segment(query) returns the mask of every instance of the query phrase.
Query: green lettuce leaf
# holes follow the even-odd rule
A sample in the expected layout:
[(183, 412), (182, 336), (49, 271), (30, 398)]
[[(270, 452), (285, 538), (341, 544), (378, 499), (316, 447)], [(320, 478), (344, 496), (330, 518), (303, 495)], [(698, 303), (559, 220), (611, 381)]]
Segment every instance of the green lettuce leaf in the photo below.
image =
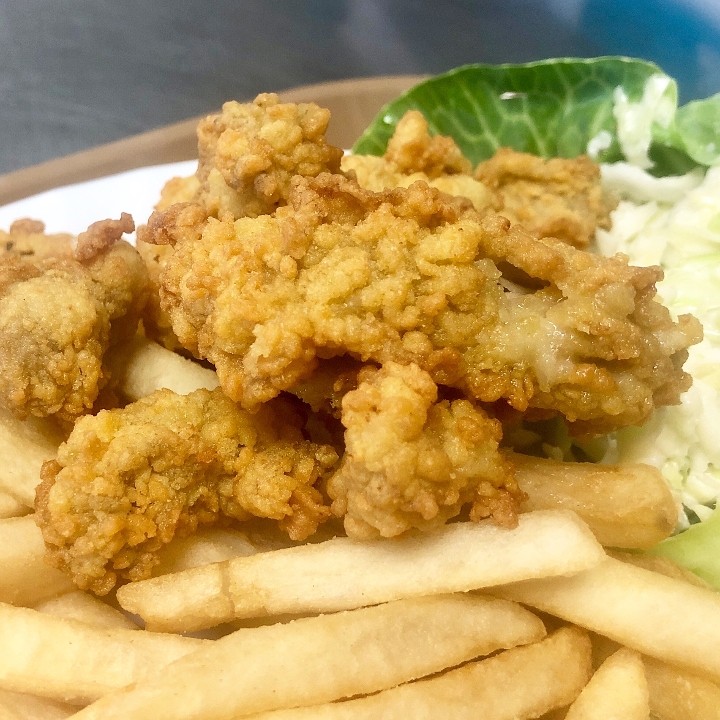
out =
[[(657, 174), (681, 173), (697, 165), (708, 165), (720, 158), (720, 149), (714, 142), (720, 122), (720, 96), (690, 104), (677, 111), (677, 84), (653, 63), (625, 57), (601, 57), (592, 59), (555, 59), (519, 65), (466, 65), (422, 82), (385, 106), (358, 140), (352, 150), (357, 153), (378, 155), (383, 153), (398, 121), (407, 110), (416, 109), (425, 114), (432, 133), (452, 136), (469, 159), (475, 163), (490, 157), (498, 147), (505, 146), (547, 157), (571, 157), (588, 152), (591, 140), (596, 144), (592, 155), (600, 162), (613, 162), (627, 158), (623, 150), (627, 145), (618, 128), (616, 109), (619, 92), (636, 112), (630, 128), (647, 125), (650, 159)], [(660, 100), (644, 97), (646, 86), (651, 78), (661, 78), (664, 82)]]
[(686, 530), (660, 543), (648, 552), (652, 554), (665, 557), (690, 570), (720, 591), (720, 510), (715, 510), (707, 520), (693, 525)]
[(688, 103), (678, 109), (672, 124), (666, 129), (656, 128), (656, 146), (670, 148), (683, 152), (690, 158), (700, 165), (709, 166), (717, 162), (720, 155), (720, 93), (708, 98)]

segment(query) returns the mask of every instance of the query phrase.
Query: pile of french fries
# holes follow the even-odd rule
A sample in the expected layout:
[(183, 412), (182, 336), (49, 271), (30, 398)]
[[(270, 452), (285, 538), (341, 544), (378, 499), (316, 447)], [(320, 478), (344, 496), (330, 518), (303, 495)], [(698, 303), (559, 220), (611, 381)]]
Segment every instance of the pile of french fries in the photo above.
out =
[[(665, 720), (720, 718), (720, 595), (676, 567), (637, 552), (670, 534), (678, 512), (660, 473), (643, 466), (616, 467), (517, 457), (518, 483), (529, 496), (517, 527), (510, 530), (487, 523), (455, 522), (435, 531), (368, 543), (336, 537), (292, 546), (260, 525), (205, 530), (169, 545), (153, 578), (120, 586), (116, 595), (102, 600), (74, 588), (68, 577), (45, 563), (43, 541), (31, 511), (41, 464), (54, 456), (60, 438), (48, 422), (22, 422), (0, 413), (0, 684), (0, 718), (192, 719), (391, 718), (483, 718), (487, 720), (534, 718)], [(145, 340), (139, 340), (116, 361), (124, 395), (135, 400), (163, 386), (181, 392), (218, 385), (215, 373)]]

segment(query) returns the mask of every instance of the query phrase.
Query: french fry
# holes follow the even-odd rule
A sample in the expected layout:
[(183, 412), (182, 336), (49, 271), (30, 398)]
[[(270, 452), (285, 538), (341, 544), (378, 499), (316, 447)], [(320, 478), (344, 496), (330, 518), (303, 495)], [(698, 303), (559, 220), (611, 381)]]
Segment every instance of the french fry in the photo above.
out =
[(126, 346), (109, 358), (111, 373), (123, 395), (129, 400), (134, 401), (146, 396), (159, 389), (166, 388), (180, 394), (187, 394), (200, 388), (215, 389), (219, 384), (215, 372), (156, 343), (138, 335)]
[(31, 509), (34, 504), (35, 490), (40, 478), (40, 470), (43, 463), (55, 457), (59, 445), (63, 437), (52, 421), (39, 418), (17, 419), (4, 408), (0, 408), (0, 456), (3, 460), (0, 466), (0, 488)]
[(8, 492), (0, 490), (0, 519), (3, 519), (17, 517), (24, 515), (30, 512), (30, 508), (24, 503)]
[(578, 697), (570, 707), (565, 720), (648, 720), (650, 713), (648, 688), (642, 659), (639, 653), (622, 647), (601, 664)]
[(103, 601), (88, 593), (79, 590), (75, 590), (41, 602), (34, 606), (35, 610), (58, 617), (72, 619), (103, 628), (122, 628), (130, 630), (139, 630), (138, 626), (122, 612)]
[(643, 569), (609, 557), (604, 562), (571, 577), (531, 580), (496, 589), (493, 593), (534, 607), (606, 636), (622, 644), (655, 658), (680, 665), (716, 680), (720, 679), (720, 593)]
[(118, 590), (117, 598), (123, 608), (142, 617), (151, 630), (186, 631), (202, 629), (238, 618), (328, 612), (374, 604), (400, 598), (477, 589), (533, 577), (570, 574), (599, 563), (606, 555), (585, 525), (574, 514), (564, 511), (540, 511), (519, 516), (519, 526), (510, 530), (488, 523), (455, 523), (431, 532), (372, 542), (358, 542), (345, 538), (258, 554), (125, 585)]
[(78, 709), (74, 706), (23, 693), (17, 693), (0, 689), (0, 720), (64, 720), (69, 717)]
[(634, 565), (669, 577), (673, 577), (698, 586), (706, 588), (710, 587), (707, 582), (686, 568), (679, 565), (669, 558), (662, 556), (649, 554), (642, 552), (627, 552), (619, 550), (609, 550), (608, 554), (626, 563)]
[(587, 523), (602, 545), (621, 548), (649, 548), (671, 535), (676, 525), (678, 513), (677, 506), (667, 483), (658, 470), (650, 466), (637, 464), (619, 465), (607, 465), (592, 463), (571, 463), (514, 454), (513, 458), (518, 485), (528, 496), (522, 508), (527, 511), (557, 508), (573, 510)]
[(560, 629), (548, 638), (537, 643), (505, 651), (491, 658), (471, 663), (430, 679), (404, 684), (368, 697), (318, 706), (276, 711), (249, 716), (248, 720), (375, 720), (400, 720), (424, 718), (452, 718), (456, 720), (520, 720), (537, 717), (551, 709), (567, 705), (577, 696), (590, 675), (589, 642), (585, 634), (575, 629)]
[(515, 604), (494, 605), (487, 597), (459, 594), (397, 601), (362, 609), (312, 617), (256, 628), (237, 630), (171, 665), (149, 680), (109, 695), (78, 713), (76, 718), (128, 719), (164, 716), (180, 720), (199, 718), (206, 720), (232, 719), (278, 708), (319, 704), (346, 697), (382, 690), (441, 670), (498, 649), (540, 639), (545, 631), (539, 619)]
[(43, 600), (76, 589), (70, 578), (59, 570), (48, 565), (45, 560), (45, 547), (41, 532), (35, 523), (33, 514), (22, 517), (0, 520), (0, 601), (17, 605), (31, 606)]
[(650, 697), (650, 711), (656, 720), (682, 720), (686, 718), (694, 720), (717, 720), (720, 716), (720, 686), (704, 678), (659, 661), (645, 657), (644, 662)]
[(159, 563), (153, 570), (153, 575), (163, 575), (234, 558), (254, 554), (257, 550), (254, 544), (240, 531), (221, 528), (208, 528), (199, 530), (195, 534), (181, 538), (175, 538), (158, 553)]
[(0, 687), (17, 692), (31, 694), (67, 703), (81, 705), (94, 700), (109, 692), (145, 677), (182, 656), (202, 647), (207, 641), (178, 636), (118, 629), (99, 628), (71, 619), (55, 617), (30, 609), (0, 604)]

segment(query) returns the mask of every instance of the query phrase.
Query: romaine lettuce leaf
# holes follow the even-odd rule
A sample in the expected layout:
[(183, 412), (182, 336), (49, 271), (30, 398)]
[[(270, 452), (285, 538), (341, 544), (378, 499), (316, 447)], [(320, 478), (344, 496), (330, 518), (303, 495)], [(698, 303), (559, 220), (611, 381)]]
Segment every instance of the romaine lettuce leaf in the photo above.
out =
[[(491, 156), (498, 147), (505, 146), (547, 157), (571, 157), (590, 152), (599, 162), (612, 162), (627, 158), (629, 153), (622, 134), (646, 132), (653, 172), (660, 175), (684, 172), (697, 165), (708, 165), (720, 158), (720, 148), (715, 145), (720, 118), (720, 96), (689, 104), (677, 111), (677, 85), (658, 66), (646, 61), (621, 57), (602, 57), (590, 59), (554, 59), (519, 65), (467, 65), (422, 82), (385, 106), (355, 144), (353, 151), (362, 154), (382, 154), (399, 119), (409, 109), (419, 109), (428, 120), (432, 132), (452, 136), (469, 159), (476, 163)], [(632, 114), (628, 122), (618, 121), (618, 108), (625, 108)], [(646, 89), (657, 79), (661, 80), (659, 93), (647, 93)]]
[(720, 93), (708, 98), (688, 103), (678, 109), (672, 124), (667, 128), (656, 128), (656, 146), (670, 148), (684, 153), (699, 165), (709, 166), (716, 163), (720, 155)]
[(686, 530), (658, 544), (649, 553), (665, 557), (690, 570), (714, 587), (720, 589), (720, 510), (716, 510), (706, 521), (692, 525)]

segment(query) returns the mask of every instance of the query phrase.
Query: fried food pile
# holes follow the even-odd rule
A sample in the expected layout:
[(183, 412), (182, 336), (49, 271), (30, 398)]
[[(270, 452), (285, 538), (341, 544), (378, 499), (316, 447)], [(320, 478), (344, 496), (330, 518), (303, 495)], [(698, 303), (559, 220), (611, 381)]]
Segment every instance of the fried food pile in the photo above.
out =
[[(48, 415), (74, 425), (56, 458), (45, 465), (37, 495), (37, 515), (52, 562), (69, 572), (79, 586), (103, 595), (120, 580), (148, 578), (163, 545), (203, 524), (242, 522), (252, 516), (274, 520), (293, 541), (311, 536), (322, 522), (343, 521), (344, 532), (355, 538), (393, 537), (411, 530), (427, 530), (459, 517), (513, 527), (523, 498), (503, 436), (503, 418), (557, 419), (576, 435), (593, 436), (645, 421), (657, 407), (678, 402), (691, 377), (681, 369), (689, 346), (701, 339), (700, 325), (689, 315), (674, 320), (654, 296), (660, 269), (631, 267), (622, 256), (603, 258), (587, 250), (596, 227), (606, 227), (613, 202), (601, 190), (597, 168), (588, 158), (549, 161), (505, 150), (474, 170), (450, 138), (432, 137), (422, 116), (412, 112), (402, 120), (384, 158), (345, 156), (324, 139), (330, 113), (314, 105), (289, 105), (266, 93), (250, 104), (229, 103), (198, 126), (198, 173), (168, 183), (155, 212), (138, 231), (138, 251), (118, 239), (131, 228), (127, 220), (103, 222), (52, 258), (13, 253), (8, 241), (0, 272), (0, 356), (4, 369), (0, 399), (17, 414)], [(119, 386), (97, 405), (100, 390), (113, 387), (102, 356), (137, 331), (216, 370), (220, 389), (180, 395), (164, 390), (130, 403)]]
[(645, 421), (657, 405), (675, 403), (691, 381), (681, 368), (687, 346), (699, 338), (698, 323), (687, 317), (676, 323), (654, 297), (660, 269), (630, 267), (622, 257), (601, 258), (553, 238), (539, 238), (495, 213), (480, 214), (464, 200), (446, 195), (419, 181), (408, 188), (371, 193), (342, 175), (324, 173), (312, 179), (295, 178), (286, 205), (269, 216), (220, 220), (208, 217), (198, 204), (178, 204), (152, 217), (145, 239), (174, 247), (161, 277), (160, 298), (182, 347), (215, 365), (224, 392), (250, 410), (311, 375), (319, 359), (348, 354), (364, 362), (417, 364), (439, 384), (456, 388), (472, 399), (488, 403), (504, 400), (517, 410), (561, 414), (581, 432), (602, 432)]

